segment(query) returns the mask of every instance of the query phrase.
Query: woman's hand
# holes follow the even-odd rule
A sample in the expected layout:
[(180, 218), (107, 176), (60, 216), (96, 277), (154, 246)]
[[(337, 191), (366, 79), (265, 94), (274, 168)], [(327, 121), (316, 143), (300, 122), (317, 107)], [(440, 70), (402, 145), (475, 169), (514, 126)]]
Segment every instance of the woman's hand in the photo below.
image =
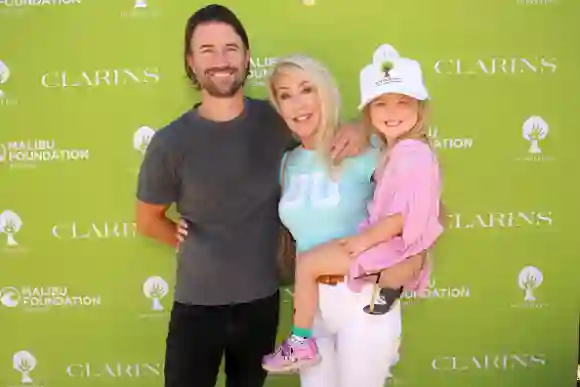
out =
[(347, 251), (352, 258), (354, 258), (361, 253), (368, 250), (369, 246), (368, 239), (362, 234), (359, 234), (348, 237), (339, 240), (339, 244)]
[[(424, 252), (413, 256), (398, 264), (390, 268), (383, 270), (380, 277), (379, 284), (380, 288), (392, 288), (396, 289), (405, 286), (418, 278), (423, 267), (427, 252)], [(370, 282), (376, 282), (376, 275), (365, 279)]]
[(188, 234), (188, 228), (187, 223), (184, 219), (180, 219), (178, 223), (177, 224), (176, 236), (179, 242), (179, 244), (183, 242), (185, 238)]

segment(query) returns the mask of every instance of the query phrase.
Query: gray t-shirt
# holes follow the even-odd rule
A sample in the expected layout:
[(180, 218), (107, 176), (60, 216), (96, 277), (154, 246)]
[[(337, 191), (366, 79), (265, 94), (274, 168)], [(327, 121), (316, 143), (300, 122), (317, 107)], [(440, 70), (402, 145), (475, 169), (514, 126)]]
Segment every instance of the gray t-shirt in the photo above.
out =
[(228, 122), (214, 122), (202, 118), (195, 109), (186, 113), (156, 133), (149, 144), (139, 173), (137, 197), (141, 201), (154, 204), (176, 203), (178, 213), (189, 222), (189, 233), (177, 255), (177, 273), (174, 299), (178, 302), (197, 305), (223, 305), (253, 301), (274, 294), (278, 287), (276, 257), (280, 222), (277, 209), (280, 195), (279, 172), (283, 153), (292, 141), (285, 123), (267, 101), (247, 99), (243, 114)]

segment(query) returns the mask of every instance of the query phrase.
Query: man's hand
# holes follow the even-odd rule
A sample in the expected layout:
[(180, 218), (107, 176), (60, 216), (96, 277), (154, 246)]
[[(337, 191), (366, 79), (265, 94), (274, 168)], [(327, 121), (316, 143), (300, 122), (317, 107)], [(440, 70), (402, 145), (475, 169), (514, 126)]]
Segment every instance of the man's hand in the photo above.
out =
[[(379, 286), (382, 288), (392, 288), (396, 289), (410, 283), (418, 278), (423, 267), (424, 259), (426, 259), (426, 252), (422, 253), (409, 258), (402, 262), (388, 269), (383, 270), (380, 277)], [(376, 276), (372, 276), (365, 280), (371, 282), (376, 282)]]
[(166, 212), (170, 205), (159, 205), (146, 203), (141, 201), (137, 201), (136, 212), (137, 231), (142, 235), (152, 238), (176, 248), (178, 247), (179, 242), (176, 236), (176, 223), (166, 217)]
[(345, 158), (359, 155), (361, 153), (369, 146), (369, 136), (365, 132), (363, 122), (352, 122), (341, 126), (334, 140), (331, 152), (332, 159), (339, 162)]

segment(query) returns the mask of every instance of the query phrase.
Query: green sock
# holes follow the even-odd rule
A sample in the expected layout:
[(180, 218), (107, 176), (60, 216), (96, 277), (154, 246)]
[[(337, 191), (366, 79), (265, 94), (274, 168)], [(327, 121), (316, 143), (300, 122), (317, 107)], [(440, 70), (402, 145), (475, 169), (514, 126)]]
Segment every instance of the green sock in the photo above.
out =
[(312, 337), (312, 333), (311, 329), (303, 328), (299, 328), (295, 326), (293, 326), (292, 330), (292, 334), (303, 338), (310, 338)]

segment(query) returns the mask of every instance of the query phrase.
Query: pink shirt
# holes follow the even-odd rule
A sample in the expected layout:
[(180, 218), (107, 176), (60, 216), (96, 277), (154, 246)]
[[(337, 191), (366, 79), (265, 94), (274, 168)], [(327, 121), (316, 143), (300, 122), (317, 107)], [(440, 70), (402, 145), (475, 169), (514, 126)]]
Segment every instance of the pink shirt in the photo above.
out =
[[(436, 156), (427, 144), (418, 140), (408, 139), (399, 142), (390, 150), (388, 163), (379, 176), (373, 199), (368, 206), (369, 218), (359, 226), (363, 229), (375, 223), (383, 217), (399, 213), (403, 215), (404, 223), (402, 235), (375, 246), (359, 255), (351, 267), (349, 275), (349, 285), (353, 291), (359, 291), (363, 282), (353, 278), (364, 273), (376, 272), (388, 268), (430, 248), (444, 230), (439, 221), (439, 210), (441, 189), (439, 167)], [(425, 265), (419, 279), (413, 283), (407, 284), (404, 288), (421, 292), (427, 287), (430, 271), (429, 265)]]

